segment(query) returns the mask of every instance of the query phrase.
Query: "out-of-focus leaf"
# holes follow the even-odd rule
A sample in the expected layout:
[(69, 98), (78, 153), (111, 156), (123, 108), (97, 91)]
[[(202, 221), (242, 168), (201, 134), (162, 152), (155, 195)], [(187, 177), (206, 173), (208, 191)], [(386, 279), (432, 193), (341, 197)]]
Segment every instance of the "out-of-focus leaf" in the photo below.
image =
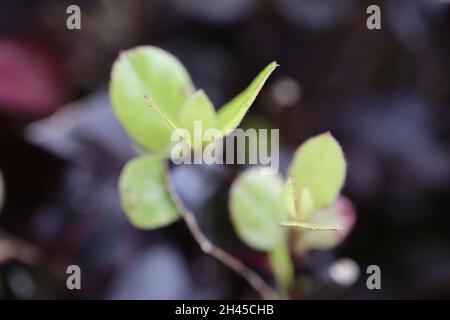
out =
[(146, 229), (152, 229), (165, 226), (174, 222), (180, 218), (180, 215), (168, 189), (165, 173), (165, 165), (163, 160), (153, 155), (145, 155), (134, 159), (127, 163), (122, 172), (119, 182), (119, 188), (122, 206), (129, 218), (130, 222), (136, 227)]
[(46, 45), (41, 41), (35, 41), (31, 39), (17, 39), (2, 37), (0, 40), (0, 110), (16, 116), (37, 117), (47, 116), (61, 106), (69, 101), (70, 91), (70, 83), (71, 79), (66, 74), (64, 67), (63, 55), (58, 53), (57, 50)]
[(314, 201), (311, 193), (307, 187), (302, 188), (298, 194), (295, 190), (295, 183), (293, 177), (288, 177), (288, 178), (284, 186), (284, 200), (287, 207), (291, 216), (294, 220), (299, 222), (308, 220), (310, 216), (314, 211)]
[(294, 181), (292, 177), (288, 177), (288, 178), (284, 185), (283, 196), (285, 205), (287, 208), (291, 218), (294, 219), (298, 219), (297, 213), (298, 213), (295, 196), (295, 185)]
[(299, 214), (298, 212), (299, 221), (308, 221), (308, 220), (313, 213), (315, 208), (314, 200), (311, 192), (309, 188), (305, 187), (300, 190), (299, 198), (297, 200), (299, 204)]
[(262, 175), (257, 167), (246, 171), (239, 176), (232, 185), (230, 192), (230, 207), (232, 222), (237, 233), (241, 240), (253, 249), (265, 251), (269, 251), (286, 239), (286, 230), (280, 227), (280, 223), (288, 218), (289, 214), (285, 206), (283, 199), (283, 183), (281, 177), (277, 175)]
[(300, 235), (298, 243), (296, 243), (296, 249), (304, 252), (313, 249), (329, 249), (334, 247), (341, 243), (345, 239), (352, 229), (356, 219), (355, 209), (349, 200), (343, 197), (339, 197), (331, 206), (326, 208), (317, 210), (310, 218), (308, 222), (311, 225), (333, 225), (339, 228), (339, 231), (327, 231), (315, 230), (317, 231), (300, 230)]
[(322, 208), (331, 204), (337, 197), (344, 183), (346, 172), (346, 163), (343, 152), (340, 146), (330, 133), (325, 133), (309, 139), (302, 144), (296, 152), (289, 170), (289, 176), (293, 177), (295, 184), (296, 192), (300, 193), (303, 188), (308, 188), (311, 193), (315, 208)]
[(219, 128), (225, 135), (229, 129), (235, 129), (240, 123), (262, 88), (264, 84), (270, 75), (278, 65), (275, 61), (271, 63), (257, 75), (247, 88), (226, 104), (218, 111), (218, 122)]
[(156, 112), (158, 116), (165, 125), (172, 131), (178, 130), (179, 129), (178, 125), (167, 116), (154, 102), (149, 96), (145, 95), (144, 97), (146, 100), (149, 106)]
[[(291, 204), (287, 203), (290, 211), (295, 210), (294, 215), (294, 220), (287, 221), (280, 224), (280, 226), (304, 229), (314, 231), (318, 230), (329, 231), (338, 231), (340, 227), (329, 223), (325, 224), (318, 224), (305, 222), (310, 219), (311, 216), (314, 212), (314, 204), (311, 193), (307, 187), (303, 188), (300, 192), (300, 196), (298, 196), (293, 192), (295, 187), (293, 180), (291, 177), (285, 185), (285, 201), (286, 200), (291, 202)], [(292, 195), (288, 199), (286, 195), (288, 192)]]
[[(202, 146), (194, 145), (194, 126), (195, 122), (201, 122), (202, 128), (202, 135), (207, 130), (213, 128), (217, 128), (217, 115), (213, 105), (203, 90), (198, 90), (192, 95), (188, 98), (183, 107), (180, 113), (179, 118), (179, 125), (180, 127), (189, 131), (191, 139), (191, 145), (196, 149)], [(208, 143), (213, 141), (203, 141), (203, 145)]]
[(184, 103), (193, 92), (193, 86), (190, 76), (178, 59), (162, 49), (150, 46), (142, 46), (121, 53), (112, 70), (110, 86), (110, 96), (117, 117), (129, 135), (139, 144), (151, 151), (159, 151), (170, 146), (170, 139), (171, 131), (160, 118), (156, 111), (149, 108), (144, 98), (146, 94), (167, 117), (173, 121), (177, 118)]

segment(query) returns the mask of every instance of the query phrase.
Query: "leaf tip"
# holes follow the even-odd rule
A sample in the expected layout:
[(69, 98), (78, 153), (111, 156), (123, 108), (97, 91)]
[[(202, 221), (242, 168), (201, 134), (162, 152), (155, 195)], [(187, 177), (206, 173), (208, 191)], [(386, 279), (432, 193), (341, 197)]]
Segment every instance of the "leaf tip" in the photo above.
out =
[[(330, 138), (334, 140), (336, 140), (333, 135), (331, 131), (329, 130), (326, 131), (316, 136), (317, 137), (323, 137)], [(314, 138), (313, 136), (312, 138)]]

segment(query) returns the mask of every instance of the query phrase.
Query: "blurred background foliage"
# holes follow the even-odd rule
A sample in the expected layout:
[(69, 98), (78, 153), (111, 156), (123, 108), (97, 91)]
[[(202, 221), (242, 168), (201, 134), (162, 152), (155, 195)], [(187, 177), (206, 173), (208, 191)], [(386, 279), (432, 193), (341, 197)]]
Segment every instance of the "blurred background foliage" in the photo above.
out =
[[(120, 51), (137, 45), (148, 44), (159, 46), (176, 55), (188, 69), (196, 86), (205, 90), (215, 105), (222, 105), (243, 88), (263, 66), (275, 59), (281, 66), (273, 75), (247, 116), (243, 127), (258, 126), (281, 128), (281, 170), (284, 174), (295, 148), (308, 137), (329, 130), (342, 145), (348, 161), (348, 177), (343, 193), (353, 201), (357, 209), (357, 220), (353, 231), (343, 244), (332, 250), (311, 252), (304, 261), (297, 261), (299, 298), (450, 298), (450, 6), (446, 0), (400, 0), (378, 1), (352, 0), (178, 0), (30, 1), (20, 0), (0, 3), (0, 169), (4, 180), (5, 198), (0, 217), (0, 298), (228, 298), (256, 297), (254, 293), (242, 279), (202, 253), (181, 222), (153, 232), (138, 231), (131, 226), (120, 208), (116, 180), (123, 165), (136, 151), (112, 115), (107, 90), (111, 66)], [(213, 240), (270, 280), (267, 262), (261, 254), (248, 248), (237, 239), (230, 224), (227, 203), (229, 185), (243, 168), (238, 166), (180, 166), (173, 169), (174, 185), (188, 206), (197, 213), (202, 227)], [(67, 291), (65, 269), (71, 264), (80, 265), (82, 272), (82, 291)], [(365, 10), (369, 4), (379, 4), (382, 11), (382, 30), (367, 31)], [(372, 264), (380, 265), (382, 273), (382, 290), (367, 290), (365, 269)], [(74, 3), (80, 6), (82, 29), (71, 31), (66, 28), (66, 6)], [(359, 265), (359, 279), (354, 283), (347, 282), (349, 274), (357, 275)]]

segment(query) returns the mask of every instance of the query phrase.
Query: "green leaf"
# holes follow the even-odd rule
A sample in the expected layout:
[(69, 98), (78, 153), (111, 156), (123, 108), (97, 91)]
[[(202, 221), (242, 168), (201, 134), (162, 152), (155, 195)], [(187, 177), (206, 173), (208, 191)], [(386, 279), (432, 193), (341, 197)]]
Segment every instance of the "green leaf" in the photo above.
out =
[(155, 103), (149, 96), (145, 95), (144, 97), (146, 100), (149, 106), (156, 112), (158, 116), (168, 128), (172, 131), (176, 130), (179, 128), (177, 124), (168, 117)]
[(121, 204), (131, 223), (138, 228), (151, 229), (162, 227), (171, 224), (180, 218), (180, 215), (171, 196), (166, 180), (166, 172), (165, 164), (163, 160), (153, 155), (143, 155), (128, 162), (124, 168), (119, 179), (119, 190), (121, 198)]
[(344, 182), (346, 173), (346, 163), (343, 152), (340, 146), (330, 133), (325, 133), (309, 139), (301, 145), (294, 155), (293, 161), (289, 170), (289, 176), (293, 177), (295, 184), (296, 192), (300, 192), (305, 187), (310, 190), (315, 208), (322, 208), (331, 204), (339, 194)]
[(287, 203), (291, 216), (293, 215), (294, 220), (289, 221), (281, 223), (280, 226), (298, 228), (315, 231), (317, 230), (330, 231), (338, 231), (340, 226), (333, 226), (329, 224), (316, 224), (305, 222), (305, 221), (309, 220), (311, 216), (314, 212), (314, 204), (311, 193), (308, 188), (304, 188), (300, 191), (300, 195), (298, 196), (294, 193), (295, 185), (291, 176), (285, 184), (285, 199), (285, 204)]
[(295, 190), (295, 183), (293, 177), (289, 176), (285, 184), (284, 189), (284, 196), (285, 204), (287, 207), (291, 216), (294, 220), (299, 222), (308, 220), (311, 215), (314, 211), (314, 201), (310, 192), (309, 188), (305, 187), (301, 189), (298, 194)]
[(286, 236), (286, 231), (278, 225), (283, 221), (286, 220), (289, 215), (283, 201), (283, 183), (281, 177), (277, 175), (262, 175), (257, 167), (247, 170), (236, 178), (231, 188), (229, 203), (230, 203), (231, 219), (235, 229), (240, 239), (253, 249), (265, 251), (269, 251), (284, 241)]
[(4, 202), (4, 195), (5, 191), (3, 177), (1, 171), (0, 172), (0, 210), (2, 209)]
[[(213, 105), (203, 90), (198, 90), (192, 95), (188, 98), (183, 107), (180, 113), (179, 118), (179, 127), (180, 127), (189, 131), (191, 139), (191, 144), (194, 148), (198, 148), (202, 146), (194, 146), (194, 129), (195, 122), (201, 122), (202, 130), (202, 135), (207, 130), (213, 128), (217, 128), (217, 115)], [(213, 141), (203, 141), (203, 145), (207, 144)]]
[(117, 117), (129, 135), (140, 145), (151, 151), (160, 151), (170, 146), (170, 139), (171, 131), (161, 120), (158, 114), (148, 106), (144, 98), (147, 94), (165, 115), (172, 120), (176, 119), (184, 103), (193, 92), (193, 85), (189, 74), (177, 58), (162, 49), (150, 46), (143, 46), (122, 52), (112, 68), (110, 87), (110, 98)]
[(264, 84), (270, 75), (275, 69), (279, 65), (274, 61), (259, 73), (246, 89), (221, 108), (218, 112), (218, 119), (219, 129), (225, 134), (229, 133), (226, 131), (236, 128), (240, 123), (262, 88)]
[(300, 234), (299, 239), (295, 246), (296, 250), (303, 252), (313, 249), (329, 249), (334, 247), (341, 243), (351, 231), (356, 219), (356, 215), (353, 206), (350, 201), (343, 197), (339, 197), (332, 205), (326, 208), (317, 210), (310, 218), (308, 222), (309, 226), (334, 226), (340, 230), (334, 232), (330, 231), (321, 231), (318, 227), (316, 231), (300, 230)]
[(311, 192), (309, 188), (307, 187), (303, 187), (300, 191), (299, 197), (297, 201), (298, 201), (299, 205), (298, 221), (308, 221), (308, 220), (313, 213), (315, 208), (314, 200)]
[(284, 185), (283, 198), (284, 196), (284, 202), (292, 219), (298, 219), (298, 210), (296, 202), (295, 189), (295, 185), (294, 181), (292, 177), (289, 177)]

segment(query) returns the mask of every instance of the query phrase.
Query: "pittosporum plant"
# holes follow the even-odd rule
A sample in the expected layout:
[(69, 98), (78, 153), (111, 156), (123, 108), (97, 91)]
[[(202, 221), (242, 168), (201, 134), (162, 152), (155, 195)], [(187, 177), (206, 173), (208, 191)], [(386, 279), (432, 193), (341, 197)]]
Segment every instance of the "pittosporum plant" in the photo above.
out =
[(237, 259), (212, 243), (200, 229), (193, 214), (187, 210), (171, 186), (166, 160), (172, 145), (171, 134), (181, 128), (191, 132), (195, 121), (201, 121), (203, 128), (217, 128), (221, 134), (200, 143), (185, 137), (184, 141), (189, 148), (196, 150), (221, 138), (238, 126), (277, 64), (272, 62), (260, 72), (247, 88), (217, 111), (203, 90), (195, 90), (189, 74), (177, 58), (165, 51), (155, 47), (145, 46), (122, 52), (111, 70), (110, 97), (117, 118), (142, 152), (128, 163), (123, 170), (119, 182), (119, 188), (122, 206), (132, 224), (141, 229), (154, 229), (168, 225), (182, 218), (205, 253), (212, 255), (240, 274), (265, 298), (287, 297), (294, 280), (294, 271), (291, 254), (303, 254), (312, 249), (326, 249), (335, 246), (342, 241), (351, 229), (354, 222), (354, 211), (350, 202), (340, 195), (346, 173), (346, 163), (341, 147), (329, 132), (309, 139), (299, 147), (293, 158), (286, 180), (279, 175), (264, 175), (254, 168), (246, 169), (233, 183), (229, 193), (229, 208), (233, 225), (240, 239), (250, 247), (256, 250), (267, 252), (277, 284), (277, 291), (268, 285), (261, 277)]

